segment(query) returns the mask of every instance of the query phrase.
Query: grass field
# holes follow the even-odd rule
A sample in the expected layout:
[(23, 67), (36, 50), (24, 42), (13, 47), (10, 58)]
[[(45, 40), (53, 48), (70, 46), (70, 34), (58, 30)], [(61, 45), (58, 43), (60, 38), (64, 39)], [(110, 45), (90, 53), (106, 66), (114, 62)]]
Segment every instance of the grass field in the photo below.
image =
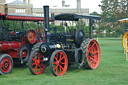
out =
[(122, 40), (120, 39), (99, 39), (99, 43), (101, 48), (101, 61), (99, 67), (95, 70), (90, 70), (82, 69), (84, 68), (79, 69), (75, 66), (69, 67), (65, 75), (56, 77), (52, 74), (49, 67), (45, 70), (44, 74), (40, 75), (32, 75), (29, 71), (28, 67), (27, 66), (23, 67), (14, 67), (11, 74), (5, 75), (0, 75), (0, 85), (128, 85), (128, 62), (126, 62), (125, 57), (124, 53), (123, 55)]

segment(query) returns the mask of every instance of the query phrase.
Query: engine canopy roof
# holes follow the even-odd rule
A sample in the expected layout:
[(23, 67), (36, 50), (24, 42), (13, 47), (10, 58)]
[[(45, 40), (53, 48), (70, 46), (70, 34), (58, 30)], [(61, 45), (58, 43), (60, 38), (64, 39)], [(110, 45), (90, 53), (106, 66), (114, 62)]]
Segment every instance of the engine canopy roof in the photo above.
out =
[(59, 20), (72, 21), (78, 21), (80, 19), (91, 19), (96, 20), (100, 20), (102, 19), (98, 16), (92, 15), (81, 15), (68, 13), (63, 13), (65, 14), (60, 14), (56, 15), (53, 17), (51, 18), (54, 20)]
[[(0, 19), (3, 20), (10, 20), (23, 21), (44, 21), (44, 17), (40, 16), (29, 15), (17, 14), (10, 14), (0, 13)], [(54, 20), (50, 20), (52, 19), (50, 17), (49, 19), (52, 23)]]

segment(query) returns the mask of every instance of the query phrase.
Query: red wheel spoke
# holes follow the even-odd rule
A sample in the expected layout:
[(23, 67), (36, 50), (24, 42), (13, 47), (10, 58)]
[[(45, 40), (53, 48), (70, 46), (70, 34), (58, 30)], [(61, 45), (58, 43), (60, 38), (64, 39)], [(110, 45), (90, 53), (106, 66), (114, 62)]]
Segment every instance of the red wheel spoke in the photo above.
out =
[(61, 64), (65, 64), (67, 63), (63, 63)]
[(65, 58), (64, 57), (60, 58), (59, 62), (60, 61)]
[(40, 72), (42, 69), (41, 68), (41, 64), (39, 64)]
[(32, 58), (33, 61), (36, 61), (36, 59)]
[(56, 70), (58, 66), (59, 65), (55, 65), (57, 66), (53, 69)]
[(89, 46), (89, 50), (91, 50), (95, 47), (93, 46), (97, 43), (94, 42), (90, 48)]
[(95, 51), (90, 53), (94, 54), (97, 54), (99, 52), (97, 51)]
[(96, 64), (97, 62), (95, 59), (91, 58), (89, 59), (93, 60)]
[(91, 57), (95, 58), (95, 56), (91, 55)]
[(54, 57), (57, 62), (59, 60), (55, 57)]
[(32, 63), (31, 65), (36, 65), (36, 63)]
[(60, 57), (64, 54), (61, 52), (60, 55)]
[(88, 50), (91, 51), (91, 53), (94, 48), (94, 46), (90, 48), (92, 49)]
[(60, 53), (60, 57), (59, 62), (61, 60), (61, 56), (64, 54)]
[(38, 65), (37, 64), (33, 70), (35, 73), (35, 69), (36, 69)]
[(60, 68), (65, 69), (60, 65), (59, 64)]
[(61, 66), (60, 68), (60, 74), (61, 72)]
[(55, 64), (57, 65), (57, 62), (52, 63)]
[(58, 54), (57, 53), (55, 57), (58, 58)]
[(56, 70), (56, 74), (58, 74), (58, 67)]

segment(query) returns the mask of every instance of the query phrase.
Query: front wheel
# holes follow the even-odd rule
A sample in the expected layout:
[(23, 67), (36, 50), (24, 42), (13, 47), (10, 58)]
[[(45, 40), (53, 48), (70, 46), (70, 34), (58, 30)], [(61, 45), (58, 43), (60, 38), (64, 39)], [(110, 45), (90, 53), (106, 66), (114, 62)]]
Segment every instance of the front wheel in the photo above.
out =
[(67, 56), (64, 51), (61, 50), (57, 50), (53, 52), (50, 59), (50, 66), (52, 73), (56, 76), (60, 76), (64, 75), (67, 69), (68, 65), (68, 61)]
[(3, 54), (1, 55), (0, 56), (0, 73), (1, 75), (5, 74), (9, 74), (12, 70), (13, 66), (13, 60), (11, 56), (7, 54)]
[(46, 67), (46, 63), (43, 61), (43, 57), (44, 57), (39, 51), (37, 48), (36, 50), (32, 51), (28, 61), (28, 64), (30, 72), (34, 75), (42, 74), (44, 71)]

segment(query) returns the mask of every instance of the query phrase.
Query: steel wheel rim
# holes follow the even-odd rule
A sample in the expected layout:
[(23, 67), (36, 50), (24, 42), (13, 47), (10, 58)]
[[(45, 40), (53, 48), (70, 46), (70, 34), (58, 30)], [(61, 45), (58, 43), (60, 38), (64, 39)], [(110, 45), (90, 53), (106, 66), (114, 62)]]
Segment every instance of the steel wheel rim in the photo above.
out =
[(37, 36), (34, 30), (30, 30), (28, 33), (27, 37), (29, 42), (32, 44), (34, 44), (36, 42)]
[(99, 44), (98, 45), (97, 41), (93, 40), (92, 39), (88, 45), (87, 54), (87, 59), (89, 64), (92, 69), (93, 69), (97, 68), (100, 62), (100, 58), (101, 56)]
[(6, 73), (7, 72), (11, 69), (11, 60), (8, 58), (4, 58), (1, 63), (1, 70)]
[(31, 65), (32, 69), (32, 71), (36, 74), (42, 74), (44, 72), (46, 65), (45, 63), (43, 66), (41, 62), (43, 62), (43, 59), (44, 55), (43, 57), (39, 51), (38, 51), (33, 54)]
[(61, 76), (62, 75), (66, 72), (67, 68), (67, 63), (68, 65), (67, 60), (67, 58), (64, 52), (60, 51), (59, 52), (58, 51), (54, 57), (53, 63), (53, 67), (54, 71), (56, 74), (57, 75)]
[[(128, 41), (128, 32), (126, 32), (123, 37), (122, 42), (123, 48), (125, 48), (125, 39), (126, 37)], [(128, 43), (127, 46), (128, 48)], [(127, 50), (128, 52), (128, 49)]]

